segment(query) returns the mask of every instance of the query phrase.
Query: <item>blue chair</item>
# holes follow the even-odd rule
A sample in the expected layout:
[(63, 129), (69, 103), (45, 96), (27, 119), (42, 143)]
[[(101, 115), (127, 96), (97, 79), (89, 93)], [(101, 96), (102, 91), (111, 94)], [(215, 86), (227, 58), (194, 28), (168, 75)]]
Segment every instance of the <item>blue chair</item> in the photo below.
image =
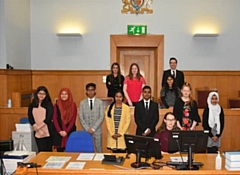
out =
[(94, 146), (93, 142), (92, 137), (89, 132), (83, 131), (75, 131), (71, 133), (67, 141), (66, 145), (65, 152), (77, 152), (90, 153), (94, 153)]

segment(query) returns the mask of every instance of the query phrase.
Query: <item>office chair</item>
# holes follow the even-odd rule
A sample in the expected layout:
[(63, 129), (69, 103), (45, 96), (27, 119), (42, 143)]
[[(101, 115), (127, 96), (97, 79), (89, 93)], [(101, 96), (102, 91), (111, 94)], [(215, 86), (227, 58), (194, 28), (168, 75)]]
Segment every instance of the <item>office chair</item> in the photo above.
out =
[(92, 137), (89, 132), (83, 131), (75, 131), (71, 133), (67, 141), (66, 148), (65, 147), (65, 152), (78, 152), (89, 153), (93, 153), (94, 151), (94, 146), (93, 142)]

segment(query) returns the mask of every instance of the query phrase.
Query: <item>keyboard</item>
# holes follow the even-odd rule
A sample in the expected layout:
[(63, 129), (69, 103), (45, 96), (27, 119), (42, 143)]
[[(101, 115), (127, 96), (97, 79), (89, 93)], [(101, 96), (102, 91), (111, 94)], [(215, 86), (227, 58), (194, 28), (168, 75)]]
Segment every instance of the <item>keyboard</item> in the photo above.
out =
[[(184, 163), (182, 162), (175, 162), (169, 161), (165, 163), (169, 166), (174, 166), (181, 165)], [(205, 165), (201, 162), (193, 162), (193, 165), (196, 166), (202, 166)], [(183, 162), (186, 163), (187, 165), (187, 162)]]

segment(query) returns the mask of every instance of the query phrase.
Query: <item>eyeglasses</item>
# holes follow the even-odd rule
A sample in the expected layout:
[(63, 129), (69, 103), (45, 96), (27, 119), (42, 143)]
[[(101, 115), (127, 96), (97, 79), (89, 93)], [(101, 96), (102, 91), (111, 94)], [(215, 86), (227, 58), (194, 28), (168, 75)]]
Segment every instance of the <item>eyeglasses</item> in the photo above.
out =
[(43, 96), (47, 94), (45, 93), (38, 93), (38, 95), (43, 95)]
[(87, 89), (87, 91), (91, 92), (95, 91), (95, 89)]
[(169, 122), (175, 121), (175, 119), (164, 119)]

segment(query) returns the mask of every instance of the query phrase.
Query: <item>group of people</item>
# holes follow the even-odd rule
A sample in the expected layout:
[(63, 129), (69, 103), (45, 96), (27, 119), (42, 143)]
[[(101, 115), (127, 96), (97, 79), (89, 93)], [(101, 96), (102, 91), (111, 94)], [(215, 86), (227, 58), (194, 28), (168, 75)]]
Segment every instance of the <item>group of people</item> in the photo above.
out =
[[(102, 101), (96, 97), (96, 84), (90, 82), (86, 86), (86, 92), (87, 98), (81, 101), (79, 107), (79, 118), (83, 129), (91, 134), (97, 152), (102, 152), (102, 123), (105, 118), (108, 133), (107, 138), (107, 148), (115, 152), (126, 152), (126, 147), (124, 139), (124, 134), (128, 134), (131, 121), (131, 117), (130, 106), (135, 106), (134, 111), (134, 119), (137, 126), (136, 135), (159, 138), (161, 145), (162, 152), (168, 152), (168, 141), (170, 130), (195, 130), (197, 125), (201, 122), (196, 101), (192, 98), (191, 91), (192, 93), (191, 85), (184, 81), (184, 73), (176, 69), (177, 63), (177, 58), (171, 58), (169, 62), (171, 69), (164, 71), (162, 82), (162, 89), (160, 93), (163, 107), (172, 109), (172, 111), (165, 114), (161, 125), (157, 130), (156, 127), (159, 121), (159, 105), (152, 100), (151, 91), (151, 87), (146, 85), (145, 79), (140, 73), (140, 68), (136, 63), (132, 63), (130, 67), (128, 76), (124, 77), (120, 71), (120, 67), (118, 63), (113, 63), (111, 67), (111, 74), (107, 75), (106, 86), (108, 90), (108, 97), (113, 97), (113, 102), (104, 110)], [(56, 104), (52, 104), (50, 96), (46, 87), (40, 85), (37, 89), (32, 102), (29, 106), (28, 111), (29, 121), (33, 128), (37, 144), (39, 151), (52, 151), (52, 146), (59, 151), (64, 151), (68, 137), (72, 132), (76, 130), (75, 122), (77, 117), (77, 107), (73, 100), (71, 91), (67, 88), (62, 88), (59, 92)], [(202, 123), (204, 130), (209, 130), (208, 149), (208, 153), (216, 153), (220, 144), (220, 139), (224, 126), (224, 112), (222, 108), (219, 104), (219, 96), (217, 92), (211, 92), (208, 97), (207, 101), (207, 105), (203, 112)]]

